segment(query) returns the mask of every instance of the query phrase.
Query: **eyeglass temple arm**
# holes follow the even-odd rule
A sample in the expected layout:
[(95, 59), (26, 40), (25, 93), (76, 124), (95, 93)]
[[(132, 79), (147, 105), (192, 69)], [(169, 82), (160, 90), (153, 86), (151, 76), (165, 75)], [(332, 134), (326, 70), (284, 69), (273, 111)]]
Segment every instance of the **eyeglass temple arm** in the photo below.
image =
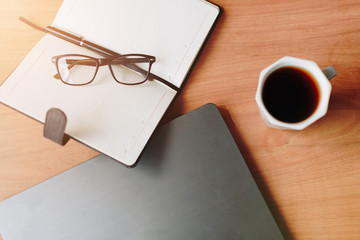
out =
[(49, 31), (45, 28), (39, 26), (20, 16), (19, 19), (19, 20), (32, 27), (36, 29), (37, 30), (47, 33), (49, 33)]
[[(129, 59), (123, 58), (125, 59), (116, 59), (111, 62), (117, 64), (123, 64), (121, 65), (127, 64), (144, 63), (148, 63), (148, 60), (143, 58), (127, 58)], [(83, 65), (92, 66), (96, 66), (96, 64), (94, 60), (92, 59), (66, 59), (66, 63), (71, 64)], [(108, 64), (111, 59), (106, 58), (103, 58), (99, 59), (99, 66), (101, 66), (108, 65)], [(55, 63), (56, 58), (53, 60)]]
[[(19, 20), (32, 27), (40, 31), (51, 34), (64, 40), (72, 43), (76, 45), (79, 45), (99, 54), (105, 57), (112, 57), (121, 56), (121, 55), (108, 49), (102, 47), (98, 45), (91, 43), (71, 34), (51, 26), (44, 28), (37, 25), (22, 17), (19, 17)], [(176, 91), (179, 91), (179, 88), (170, 82), (154, 74), (150, 73), (149, 72), (149, 77), (153, 79), (155, 79), (166, 85)], [(133, 70), (138, 71), (143, 70), (139, 67), (135, 66)]]
[[(144, 70), (136, 65), (132, 64), (135, 63), (141, 63), (148, 62), (148, 60), (138, 61), (143, 59), (138, 58), (135, 58), (133, 59), (126, 59), (126, 61), (119, 60), (115, 60), (112, 62), (118, 63), (128, 68), (138, 72), (143, 75), (145, 76), (148, 75), (148, 71)], [(149, 73), (149, 75), (148, 78), (150, 75)]]
[[(131, 63), (139, 63), (141, 62), (136, 59), (138, 58), (133, 58), (135, 59), (128, 59), (125, 61), (129, 63), (122, 63), (122, 65), (123, 65), (146, 76), (148, 73), (146, 70), (144, 70), (136, 65)], [(155, 79), (166, 85), (176, 91), (179, 91), (179, 88), (170, 82), (150, 72), (149, 73), (148, 78)]]
[[(92, 66), (96, 66), (96, 62), (95, 64), (93, 60), (85, 60), (87, 59), (81, 60), (73, 60), (70, 59), (66, 60), (68, 64), (69, 63), (70, 63), (68, 67), (67, 65), (68, 70), (69, 70), (76, 65), (83, 65)], [(56, 73), (53, 77), (56, 79), (60, 79), (60, 77), (58, 73)], [(53, 61), (54, 63), (54, 60)]]
[[(140, 73), (141, 74), (145, 76), (148, 74), (148, 71), (142, 69), (134, 64), (135, 63), (147, 62), (149, 60), (143, 60), (140, 58), (135, 58), (133, 59), (126, 59), (126, 61), (120, 60), (115, 60), (115, 63), (117, 63), (121, 64), (126, 67)], [(148, 78), (156, 79), (157, 80), (173, 89), (177, 91), (180, 89), (171, 83), (151, 73), (150, 72)], [(92, 61), (80, 60), (82, 61), (76, 60), (72, 60), (75, 63), (71, 63), (68, 67), (69, 71), (74, 65), (78, 64), (81, 65), (95, 66), (89, 62), (95, 63), (91, 60)], [(54, 78), (59, 79), (59, 78), (58, 74), (54, 74)], [(105, 62), (101, 63), (100, 61), (100, 66), (102, 65), (106, 65), (107, 63)], [(66, 60), (70, 63), (71, 60), (70, 60)]]
[[(136, 59), (116, 60), (114, 62), (122, 65), (128, 68), (140, 73), (145, 76), (148, 74), (148, 71), (144, 70), (141, 68), (133, 64), (136, 63), (141, 63), (148, 62), (147, 58), (146, 60), (139, 58), (134, 58)], [(85, 60), (87, 59), (81, 60), (73, 60), (69, 59), (65, 61), (70, 64), (67, 68), (69, 69), (69, 70), (76, 65), (83, 65), (92, 66), (96, 66), (95, 62), (92, 60)], [(100, 61), (100, 66), (108, 64), (106, 61)], [(58, 73), (53, 76), (57, 79), (59, 79)], [(106, 60), (108, 59), (103, 59)]]
[[(139, 58), (135, 59), (128, 59), (124, 61), (125, 60), (118, 60), (114, 62), (125, 66), (129, 68), (138, 72), (139, 72), (145, 76), (147, 75), (147, 71), (144, 70), (140, 68), (135, 65), (131, 64), (126, 64), (126, 62), (129, 63), (141, 63), (148, 62), (148, 60), (140, 59), (142, 58)], [(77, 60), (67, 59), (66, 62), (70, 65), (66, 67), (69, 69), (67, 70), (69, 70), (76, 65), (96, 66), (96, 63), (92, 60), (85, 59), (81, 60)], [(107, 61), (100, 61), (100, 66), (106, 65), (108, 64)], [(58, 73), (54, 75), (55, 80), (56, 79), (60, 79), (59, 75)], [(103, 60), (109, 60), (107, 59), (100, 59)]]

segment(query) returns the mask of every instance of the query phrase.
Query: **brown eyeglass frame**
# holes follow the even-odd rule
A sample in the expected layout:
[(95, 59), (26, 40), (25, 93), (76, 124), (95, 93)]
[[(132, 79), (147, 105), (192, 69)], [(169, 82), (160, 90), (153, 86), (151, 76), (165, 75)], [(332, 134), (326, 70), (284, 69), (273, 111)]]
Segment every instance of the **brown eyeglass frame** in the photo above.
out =
[[(123, 55), (121, 55), (117, 53), (96, 44), (90, 42), (81, 37), (75, 35), (64, 31), (52, 26), (48, 26), (44, 28), (37, 25), (22, 17), (20, 17), (19, 20), (40, 31), (51, 34), (52, 35), (74, 44), (77, 45), (81, 46), (99, 54), (107, 58), (115, 58)], [(172, 89), (179, 92), (179, 88), (170, 82), (154, 74), (149, 71), (149, 77), (158, 81), (164, 84)], [(139, 70), (141, 72), (140, 67)]]
[[(54, 77), (61, 80), (65, 84), (73, 86), (80, 86), (87, 85), (94, 81), (97, 73), (100, 66), (108, 65), (111, 74), (115, 81), (121, 84), (128, 85), (137, 85), (141, 84), (145, 82), (149, 79), (151, 67), (156, 60), (157, 59), (153, 56), (142, 54), (127, 54), (115, 57), (107, 58), (97, 58), (85, 55), (79, 54), (65, 54), (52, 57), (52, 62), (56, 65), (57, 73)], [(85, 61), (79, 65), (95, 66), (96, 68), (93, 78), (89, 81), (85, 83), (79, 84), (72, 84), (67, 82), (62, 79), (60, 72), (58, 60), (65, 57), (82, 57), (87, 58), (92, 60), (90, 64)], [(124, 66), (137, 72), (144, 75), (144, 80), (140, 82), (136, 83), (129, 83), (123, 82), (117, 79), (112, 69), (111, 64), (115, 61), (120, 59), (124, 59), (127, 61), (119, 63)], [(149, 63), (149, 67), (147, 71), (135, 65), (137, 63), (145, 63)], [(127, 58), (127, 57), (138, 57), (143, 59)], [(97, 65), (93, 65), (94, 62)], [(71, 64), (69, 68), (71, 68)], [(145, 60), (147, 61), (142, 61)]]

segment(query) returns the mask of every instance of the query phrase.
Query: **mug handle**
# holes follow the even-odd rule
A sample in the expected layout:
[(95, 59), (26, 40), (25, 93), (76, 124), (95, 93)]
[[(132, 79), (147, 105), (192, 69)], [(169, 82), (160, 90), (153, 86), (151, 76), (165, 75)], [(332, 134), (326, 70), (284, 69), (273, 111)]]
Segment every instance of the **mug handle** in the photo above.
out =
[(334, 77), (335, 77), (337, 73), (336, 69), (332, 66), (329, 66), (324, 69), (322, 71), (328, 79), (329, 80), (330, 80)]

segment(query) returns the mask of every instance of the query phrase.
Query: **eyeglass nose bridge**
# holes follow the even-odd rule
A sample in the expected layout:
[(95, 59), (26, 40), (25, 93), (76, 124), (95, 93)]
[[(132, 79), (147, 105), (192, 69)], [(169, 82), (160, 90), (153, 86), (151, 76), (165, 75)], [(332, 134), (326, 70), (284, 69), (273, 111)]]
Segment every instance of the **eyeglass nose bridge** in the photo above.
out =
[(106, 58), (102, 58), (98, 59), (98, 62), (99, 66), (109, 65), (111, 61), (110, 59)]

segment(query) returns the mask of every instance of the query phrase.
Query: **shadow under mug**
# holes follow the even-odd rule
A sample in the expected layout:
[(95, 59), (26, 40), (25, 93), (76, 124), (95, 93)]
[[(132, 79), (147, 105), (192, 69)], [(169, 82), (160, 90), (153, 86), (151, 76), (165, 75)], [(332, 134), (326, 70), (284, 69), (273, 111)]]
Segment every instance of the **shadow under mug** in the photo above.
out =
[(326, 114), (330, 97), (331, 87), (329, 80), (333, 78), (337, 73), (334, 67), (330, 66), (322, 70), (318, 66), (315, 62), (307, 60), (291, 57), (284, 57), (279, 60), (268, 67), (261, 71), (260, 75), (255, 99), (258, 105), (261, 116), (269, 127), (280, 129), (302, 130)]

